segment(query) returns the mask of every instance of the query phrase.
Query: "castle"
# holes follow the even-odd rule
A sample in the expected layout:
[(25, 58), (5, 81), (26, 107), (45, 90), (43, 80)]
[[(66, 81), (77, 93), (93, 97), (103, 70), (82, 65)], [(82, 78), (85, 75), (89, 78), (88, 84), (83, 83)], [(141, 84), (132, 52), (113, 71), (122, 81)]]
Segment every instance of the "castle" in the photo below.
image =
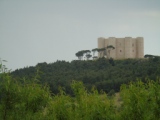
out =
[[(117, 59), (135, 58), (143, 58), (144, 56), (144, 42), (143, 37), (132, 38), (130, 37), (120, 38), (110, 37), (106, 39), (106, 38), (101, 37), (99, 38), (98, 39), (98, 48), (106, 48), (106, 47), (111, 45), (116, 48), (110, 51), (110, 58)], [(104, 52), (102, 55), (103, 56), (105, 56)], [(100, 54), (97, 55), (100, 57)]]

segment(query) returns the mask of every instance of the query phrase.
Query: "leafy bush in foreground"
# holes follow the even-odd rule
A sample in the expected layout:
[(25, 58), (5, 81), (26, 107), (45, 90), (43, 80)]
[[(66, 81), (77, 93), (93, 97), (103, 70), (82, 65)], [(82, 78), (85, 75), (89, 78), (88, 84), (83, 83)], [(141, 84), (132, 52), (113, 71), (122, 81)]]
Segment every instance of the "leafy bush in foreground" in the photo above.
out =
[(126, 85), (121, 86), (121, 94), (123, 103), (121, 115), (121, 119), (126, 120), (159, 120), (160, 118), (160, 80), (158, 77), (157, 81), (150, 81), (150, 80), (145, 84), (142, 82), (140, 80), (134, 83), (129, 84), (128, 86)]

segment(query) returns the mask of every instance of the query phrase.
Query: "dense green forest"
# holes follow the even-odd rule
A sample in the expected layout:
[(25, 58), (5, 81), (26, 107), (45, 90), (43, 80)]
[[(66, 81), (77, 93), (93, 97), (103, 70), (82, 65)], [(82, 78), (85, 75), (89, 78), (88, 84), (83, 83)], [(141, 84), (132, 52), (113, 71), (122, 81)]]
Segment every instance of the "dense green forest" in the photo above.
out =
[[(158, 77), (160, 74), (160, 59), (157, 57), (147, 59), (138, 59), (116, 60), (112, 59), (108, 60), (104, 58), (92, 61), (79, 61), (79, 60), (70, 62), (60, 61), (55, 62), (50, 64), (44, 63), (38, 63), (35, 67), (31, 67), (20, 69), (12, 72), (8, 71), (0, 62), (0, 119), (5, 120), (159, 120), (160, 116), (160, 77)], [(116, 91), (120, 91), (115, 94), (110, 94)]]
[(104, 92), (99, 92), (94, 86), (90, 92), (84, 86), (82, 82), (72, 81), (71, 85), (71, 90), (73, 91), (74, 97), (67, 95), (63, 88), (59, 87), (59, 91), (58, 94), (54, 95), (50, 92), (49, 88), (45, 85), (39, 84), (37, 80), (37, 76), (29, 80), (24, 78), (22, 81), (20, 81), (11, 76), (9, 72), (3, 72), (2, 65), (0, 65), (0, 119), (3, 120), (159, 120), (160, 116), (160, 78), (158, 78), (154, 81), (148, 79), (145, 83), (139, 80), (132, 82), (127, 85), (123, 84), (121, 87), (119, 94), (119, 98), (113, 95), (109, 96)]
[(71, 89), (71, 84), (73, 80), (78, 81), (82, 81), (86, 88), (90, 91), (93, 86), (99, 91), (103, 90), (104, 91), (108, 93), (112, 92), (119, 92), (121, 84), (127, 84), (132, 81), (137, 81), (135, 80), (140, 79), (144, 82), (148, 79), (150, 79), (155, 80), (159, 75), (160, 77), (160, 58), (158, 57), (152, 57), (154, 58), (142, 59), (133, 59), (117, 60), (102, 58), (100, 58), (96, 60), (75, 60), (70, 62), (62, 61), (55, 61), (57, 62), (46, 64), (48, 63), (38, 63), (36, 66), (28, 67), (22, 69), (18, 69), (14, 71), (11, 73), (13, 77), (13, 78), (21, 80), (25, 78), (26, 79), (31, 79), (36, 77), (42, 85), (46, 85), (47, 84), (52, 92), (52, 93), (57, 94), (59, 86), (63, 87), (65, 90), (67, 94), (73, 95), (73, 91)]

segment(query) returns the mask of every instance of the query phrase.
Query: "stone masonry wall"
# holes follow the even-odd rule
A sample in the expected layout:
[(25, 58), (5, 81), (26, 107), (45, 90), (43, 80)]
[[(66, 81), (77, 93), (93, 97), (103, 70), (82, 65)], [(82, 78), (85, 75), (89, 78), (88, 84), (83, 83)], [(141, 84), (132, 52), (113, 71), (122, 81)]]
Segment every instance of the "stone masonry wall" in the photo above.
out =
[[(115, 49), (110, 51), (110, 57), (114, 58), (115, 59), (119, 59), (136, 58), (143, 58), (144, 56), (144, 42), (143, 37), (131, 38), (132, 37), (118, 38), (112, 37), (106, 38), (100, 37), (102, 38), (98, 38), (98, 48), (103, 48), (109, 46), (107, 45), (111, 45), (115, 47)], [(101, 55), (104, 56), (104, 55), (105, 54)], [(98, 55), (99, 57), (101, 56), (99, 55)]]

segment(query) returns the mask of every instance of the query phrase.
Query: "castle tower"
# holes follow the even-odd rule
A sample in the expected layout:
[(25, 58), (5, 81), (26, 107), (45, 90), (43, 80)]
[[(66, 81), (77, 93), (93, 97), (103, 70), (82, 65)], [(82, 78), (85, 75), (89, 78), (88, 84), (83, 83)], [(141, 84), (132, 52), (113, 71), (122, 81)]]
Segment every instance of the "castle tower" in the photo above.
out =
[[(108, 40), (109, 44), (108, 42), (108, 46), (111, 45), (114, 47), (116, 46), (116, 38), (114, 37), (109, 37)], [(110, 58), (114, 58), (115, 60), (116, 56), (116, 49), (114, 49), (110, 51), (110, 56), (109, 54)], [(107, 46), (106, 45), (106, 47), (107, 47)]]
[(143, 58), (144, 56), (144, 42), (143, 37), (138, 37), (136, 38), (137, 42), (137, 58)]
[(115, 48), (116, 52), (116, 59), (124, 59), (125, 57), (125, 39), (123, 38), (117, 38), (116, 40), (116, 44)]
[[(101, 37), (99, 38), (98, 39), (98, 48), (104, 48), (105, 46), (105, 38)], [(98, 57), (100, 57), (100, 54), (98, 52)], [(104, 56), (104, 52), (103, 55), (101, 56)]]
[(124, 46), (125, 52), (125, 58), (131, 58), (132, 56), (132, 46), (131, 48), (132, 44), (132, 38), (130, 37), (125, 37), (125, 45), (124, 43), (125, 48)]
[(132, 38), (131, 45), (131, 54), (130, 58), (136, 58), (137, 56), (137, 40), (134, 38)]

